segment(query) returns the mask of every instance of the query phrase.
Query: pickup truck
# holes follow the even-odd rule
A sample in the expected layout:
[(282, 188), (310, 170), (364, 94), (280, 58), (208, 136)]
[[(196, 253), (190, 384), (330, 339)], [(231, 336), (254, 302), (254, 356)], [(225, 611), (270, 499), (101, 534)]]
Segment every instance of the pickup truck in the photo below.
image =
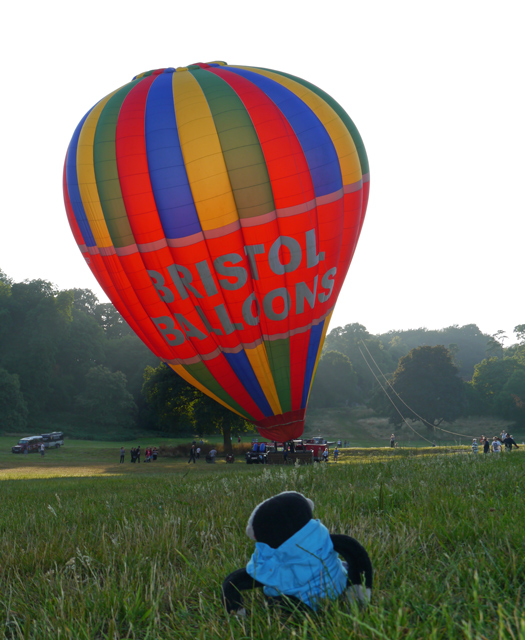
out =
[(23, 453), (27, 450), (28, 453), (39, 452), (43, 440), (42, 436), (27, 436), (19, 440), (18, 444), (12, 447), (12, 453)]

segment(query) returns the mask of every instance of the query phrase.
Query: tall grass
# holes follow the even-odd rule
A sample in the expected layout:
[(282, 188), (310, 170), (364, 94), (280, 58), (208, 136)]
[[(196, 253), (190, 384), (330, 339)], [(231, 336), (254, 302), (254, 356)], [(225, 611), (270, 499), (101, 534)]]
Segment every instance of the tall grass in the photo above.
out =
[[(298, 467), (187, 464), (168, 460), (161, 465), (124, 466), (121, 476), (0, 481), (0, 638), (58, 639), (272, 638), (505, 639), (525, 639), (525, 477), (525, 456), (522, 450), (502, 455), (412, 455), (410, 451), (392, 452), (385, 450), (373, 456), (356, 456), (344, 451), (339, 462)], [(365, 613), (337, 602), (316, 614), (288, 615), (268, 608), (260, 593), (247, 597), (249, 616), (243, 620), (226, 616), (219, 598), (221, 582), (230, 571), (246, 564), (254, 545), (244, 534), (245, 523), (255, 504), (279, 491), (298, 490), (315, 500), (315, 514), (331, 531), (352, 535), (366, 545), (376, 570), (372, 604)]]

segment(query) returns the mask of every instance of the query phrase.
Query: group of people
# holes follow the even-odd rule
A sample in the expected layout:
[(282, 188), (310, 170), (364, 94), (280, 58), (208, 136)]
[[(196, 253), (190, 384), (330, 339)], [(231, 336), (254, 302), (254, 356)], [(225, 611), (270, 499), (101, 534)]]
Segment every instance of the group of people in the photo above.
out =
[[(193, 441), (190, 451), (188, 462), (189, 463), (193, 462), (195, 465), (196, 460), (200, 458), (201, 451), (201, 447), (197, 445), (196, 441)], [(213, 446), (212, 448), (206, 456), (206, 461), (210, 463), (214, 463), (218, 452)], [(200, 444), (203, 444), (203, 441), (201, 439)]]
[(201, 448), (196, 446), (194, 441), (191, 448), (188, 463), (192, 462), (196, 464), (196, 460), (200, 458)]
[[(147, 447), (145, 451), (144, 458), (144, 462), (156, 461), (158, 456), (158, 451), (156, 447)], [(141, 450), (140, 445), (137, 447), (131, 448), (130, 453), (131, 459), (129, 460), (133, 463), (141, 463)], [(124, 463), (125, 459), (125, 451), (124, 447), (121, 447), (120, 452), (120, 463)]]
[(515, 448), (519, 448), (512, 435), (504, 431), (498, 436), (493, 436), (492, 440), (482, 435), (480, 439), (474, 438), (471, 447), (473, 453), (479, 453), (479, 447), (482, 446), (484, 453), (499, 453), (503, 450), (503, 446), (505, 447), (505, 451), (510, 452), (515, 445)]
[[(328, 462), (329, 458), (329, 450), (327, 446), (323, 451), (322, 456), (322, 458), (324, 462)], [(338, 447), (336, 446), (333, 453), (334, 462), (337, 462), (340, 453)]]

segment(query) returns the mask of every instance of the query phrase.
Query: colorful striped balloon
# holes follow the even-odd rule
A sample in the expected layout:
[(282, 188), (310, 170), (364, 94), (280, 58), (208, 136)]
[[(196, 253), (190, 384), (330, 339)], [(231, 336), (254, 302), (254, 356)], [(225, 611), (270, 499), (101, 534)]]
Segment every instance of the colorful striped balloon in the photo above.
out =
[(253, 423), (264, 437), (280, 441), (298, 437), (303, 431), (307, 401), (329, 321), (358, 240), (368, 201), (369, 173), (366, 152), (356, 127), (336, 101), (312, 84), (285, 73), (218, 62), (147, 71), (98, 102), (80, 122), (69, 145), (64, 170), (64, 197), (69, 222), (82, 254), (111, 301), (145, 344), (188, 382)]

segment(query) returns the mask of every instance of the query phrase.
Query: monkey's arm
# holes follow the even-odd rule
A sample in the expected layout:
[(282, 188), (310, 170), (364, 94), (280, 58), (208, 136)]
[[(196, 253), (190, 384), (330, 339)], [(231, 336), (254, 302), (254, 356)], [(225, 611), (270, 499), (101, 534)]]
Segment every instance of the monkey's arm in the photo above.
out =
[[(356, 540), (350, 536), (337, 534), (331, 534), (331, 538), (335, 551), (344, 558), (347, 564), (348, 579), (347, 580), (347, 589), (349, 596), (356, 598), (363, 604), (370, 600), (373, 581), (373, 570), (370, 558), (365, 548)], [(362, 578), (363, 574), (365, 579), (365, 593), (363, 593), (362, 586)]]
[(241, 592), (247, 590), (265, 586), (249, 575), (244, 567), (231, 573), (224, 581), (222, 587), (222, 598), (228, 613), (234, 612), (240, 615), (245, 615)]

